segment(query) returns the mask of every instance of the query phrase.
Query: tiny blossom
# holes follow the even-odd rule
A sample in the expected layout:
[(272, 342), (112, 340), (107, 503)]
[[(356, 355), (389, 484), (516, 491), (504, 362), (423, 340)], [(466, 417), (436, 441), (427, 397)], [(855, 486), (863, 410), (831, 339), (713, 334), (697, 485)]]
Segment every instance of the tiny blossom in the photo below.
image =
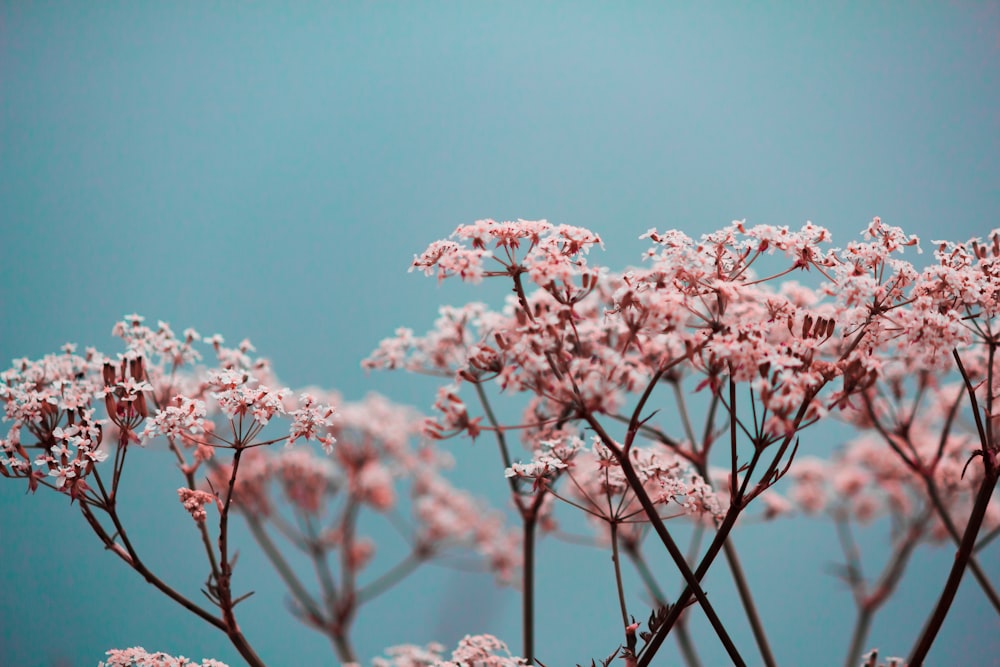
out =
[[(434, 667), (444, 656), (445, 647), (438, 643), (430, 643), (424, 647), (408, 644), (391, 647), (385, 650), (386, 657), (375, 657), (372, 662), (372, 667)], [(361, 667), (356, 663), (346, 663), (343, 667)]]
[[(492, 220), (480, 220), (473, 224), (458, 227), (451, 237), (471, 242), (471, 248), (452, 240), (434, 241), (420, 256), (415, 256), (410, 270), (421, 269), (427, 276), (437, 273), (439, 280), (455, 275), (468, 282), (479, 282), (485, 276), (515, 275), (526, 270), (537, 285), (552, 285), (557, 282), (568, 282), (583, 270), (585, 263), (580, 255), (586, 254), (592, 245), (601, 243), (599, 236), (586, 229), (567, 225), (554, 226), (546, 221), (527, 221), (499, 222)], [(497, 270), (487, 270), (483, 261), (490, 258), (496, 260)], [(522, 251), (522, 244), (529, 246)]]
[(492, 635), (466, 635), (458, 644), (451, 657), (451, 662), (444, 664), (449, 666), (453, 664), (457, 667), (464, 665), (472, 664), (484, 667), (511, 667), (527, 665), (527, 661), (522, 658), (512, 656), (506, 644)]

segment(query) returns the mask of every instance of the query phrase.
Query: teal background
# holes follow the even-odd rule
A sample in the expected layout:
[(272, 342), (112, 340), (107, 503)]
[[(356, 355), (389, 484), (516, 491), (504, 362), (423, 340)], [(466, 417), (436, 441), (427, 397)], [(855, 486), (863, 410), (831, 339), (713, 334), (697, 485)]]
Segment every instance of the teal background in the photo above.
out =
[[(846, 244), (876, 215), (927, 240), (987, 234), (1000, 211), (1000, 13), (997, 3), (184, 3), (6, 3), (0, 4), (0, 359), (43, 356), (68, 340), (115, 353), (111, 324), (130, 311), (236, 341), (248, 336), (289, 386), (335, 386), (350, 400), (374, 390), (427, 410), (435, 384), (399, 374), (364, 374), (358, 362), (399, 325), (425, 331), (441, 303), (503, 298), (504, 286), (439, 286), (406, 271), (414, 252), (475, 218), (544, 218), (597, 230), (608, 249), (592, 258), (616, 268), (639, 262), (646, 229), (677, 227), (694, 236), (739, 220), (795, 226), (812, 219)], [(67, 499), (47, 492), (27, 498), (21, 483), (0, 483), (0, 665), (95, 665), (107, 648), (133, 646), (241, 664), (223, 636), (163, 598), (101, 548)], [(744, 527), (735, 535), (782, 665), (841, 664), (853, 616), (851, 596), (826, 570), (839, 554), (830, 525), (797, 521)], [(355, 640), (366, 660), (390, 644), (439, 640), (452, 645), (465, 633), (492, 632), (520, 647), (517, 595), (493, 589), (490, 579), (430, 566), (362, 613)], [(551, 667), (604, 657), (620, 642), (608, 555), (548, 541), (540, 551), (539, 656)], [(176, 476), (169, 458), (154, 448), (131, 459), (128, 485), (135, 536), (157, 571), (195, 597), (204, 578), (193, 533), (175, 498)], [(329, 643), (291, 619), (265, 565), (247, 547), (239, 561), (238, 583), (258, 593), (242, 607), (242, 627), (270, 665), (332, 665)], [(868, 645), (905, 655), (943, 583), (951, 549), (920, 550), (898, 594), (877, 618)], [(966, 580), (932, 655), (932, 664), (997, 664), (997, 619), (976, 588)], [(461, 481), (503, 503), (499, 465), (489, 445), (455, 441)], [(708, 588), (747, 657), (756, 655), (727, 575), (719, 569)], [(712, 631), (699, 620), (692, 627), (707, 666), (726, 663)], [(885, 558), (884, 530), (864, 537), (870, 559)], [(1000, 576), (995, 548), (982, 556), (989, 571)], [(833, 434), (816, 433), (816, 448), (830, 447)]]

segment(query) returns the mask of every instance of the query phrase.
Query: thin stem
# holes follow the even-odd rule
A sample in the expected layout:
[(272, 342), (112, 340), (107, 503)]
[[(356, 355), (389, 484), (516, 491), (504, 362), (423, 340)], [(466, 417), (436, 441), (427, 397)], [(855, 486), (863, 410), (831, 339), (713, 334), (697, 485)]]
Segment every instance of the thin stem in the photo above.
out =
[[(211, 568), (212, 576), (217, 577), (219, 573), (218, 565), (206, 522), (198, 522), (198, 527), (204, 549)], [(193, 491), (197, 489), (196, 481), (193, 470), (187, 466), (187, 461), (182, 452), (177, 446), (173, 437), (168, 437), (169, 448), (175, 455), (187, 483), (188, 488)]]
[(618, 525), (616, 521), (612, 519), (609, 523), (611, 545), (612, 547), (612, 558), (619, 604), (624, 629), (629, 625), (629, 619), (626, 604), (621, 573), (618, 534)]
[(323, 614), (297, 577), (292, 569), (257, 518), (249, 515), (245, 518), (251, 533), (288, 588), (294, 598), (305, 612), (309, 614), (314, 623), (321, 626), (326, 623)]
[[(681, 593), (664, 622), (644, 648), (636, 667), (648, 667), (653, 657), (671, 629), (677, 623), (690, 599), (695, 594), (692, 586), (688, 583)], [(733, 504), (719, 527), (713, 540), (694, 574), (698, 581), (704, 577), (721, 548), (722, 543), (727, 539), (739, 513), (739, 508)]]
[(997, 526), (985, 535), (978, 541), (974, 549), (975, 553), (987, 546), (1000, 535), (1000, 526)]
[[(732, 576), (737, 588), (741, 601), (763, 661), (767, 667), (775, 667), (776, 662), (739, 558), (737, 551), (730, 541), (726, 541), (723, 546), (726, 559)], [(698, 467), (698, 471), (704, 480), (710, 480), (706, 462)], [(736, 480), (735, 475), (730, 482), (731, 497), (736, 499)], [(730, 401), (734, 400), (735, 387), (731, 382), (730, 389)], [(734, 444), (736, 438), (735, 433), (731, 429), (731, 439)], [(732, 453), (735, 460), (735, 445), (732, 445)], [(731, 421), (735, 422), (735, 415), (731, 415)]]
[(412, 551), (407, 557), (399, 562), (376, 579), (358, 590), (356, 597), (359, 606), (377, 597), (397, 583), (421, 565), (425, 560)]
[(932, 511), (928, 509), (909, 525), (906, 535), (897, 541), (884, 569), (877, 583), (870, 593), (866, 592), (861, 572), (859, 551), (851, 533), (849, 523), (846, 518), (838, 522), (838, 530), (845, 553), (848, 559), (848, 576), (858, 610), (850, 645), (845, 660), (845, 667), (851, 667), (860, 658), (874, 615), (891, 596), (895, 590), (914, 550), (924, 533)]
[(743, 570), (736, 550), (730, 539), (723, 544), (724, 553), (750, 625), (764, 664), (768, 667), (776, 667), (776, 662), (767, 638), (760, 616), (753, 599), (745, 574)]
[[(497, 442), (505, 469), (510, 468), (512, 464), (503, 429), (500, 425), (492, 409), (491, 405), (481, 384), (477, 382), (473, 384), (488, 421), (495, 430)], [(513, 485), (513, 479), (511, 479), (512, 490), (516, 495), (516, 489)]]
[[(513, 501), (518, 509), (522, 520), (523, 540), (523, 556), (522, 631), (524, 647), (524, 656), (531, 665), (534, 661), (534, 543), (538, 509), (545, 493), (537, 494), (531, 508), (526, 507), (519, 494), (513, 478), (508, 478)], [(498, 445), (505, 468), (512, 466), (504, 433), (492, 409), (484, 390), (478, 382), (474, 384), (488, 422), (494, 427)], [(514, 280), (523, 307), (528, 317), (532, 318), (519, 278), (516, 274)]]
[(876, 608), (867, 606), (863, 606), (859, 608), (852, 633), (851, 640), (843, 667), (856, 667), (858, 660), (863, 649), (863, 644), (867, 638)]
[(228, 522), (236, 479), (243, 449), (237, 448), (234, 454), (233, 465), (224, 506), (220, 514), (219, 547), (219, 575), (216, 579), (217, 595), (223, 618), (226, 625), (226, 633), (231, 642), (244, 659), (253, 667), (263, 667), (264, 663), (250, 645), (240, 630), (235, 617), (231, 588), (232, 564), (228, 557)]
[(696, 441), (696, 437), (693, 430), (681, 385), (680, 380), (672, 380), (670, 383), (673, 387), (675, 398), (685, 434), (692, 446), (695, 446)]

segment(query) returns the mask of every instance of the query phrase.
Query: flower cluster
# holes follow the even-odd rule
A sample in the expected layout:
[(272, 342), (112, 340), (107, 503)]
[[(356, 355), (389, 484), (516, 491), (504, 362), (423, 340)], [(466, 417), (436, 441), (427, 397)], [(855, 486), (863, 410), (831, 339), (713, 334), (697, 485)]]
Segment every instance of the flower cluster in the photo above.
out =
[[(451, 652), (450, 658), (445, 657), (445, 647), (435, 642), (423, 647), (412, 645), (402, 645), (389, 648), (385, 652), (386, 657), (375, 658), (372, 662), (372, 667), (523, 667), (529, 664), (525, 659), (512, 656), (506, 644), (492, 635), (468, 635), (458, 642), (455, 650)], [(360, 667), (359, 663), (347, 663), (343, 667)]]
[[(478, 282), (484, 277), (501, 275), (518, 276), (525, 272), (537, 285), (554, 290), (570, 288), (576, 278), (584, 276), (591, 278), (597, 274), (587, 268), (585, 257), (593, 245), (602, 243), (598, 236), (586, 229), (567, 225), (554, 226), (546, 221), (533, 221), (499, 222), (492, 220), (479, 220), (475, 224), (459, 226), (451, 236), (471, 245), (449, 240), (433, 242), (423, 254), (415, 257), (410, 270), (420, 269), (427, 275), (437, 274), (440, 280), (453, 275), (469, 282)], [(496, 268), (486, 268), (487, 260), (492, 260)]]
[(0, 375), (0, 398), (4, 403), (4, 420), (10, 422), (6, 437), (0, 439), (0, 472), (3, 476), (27, 479), (30, 490), (35, 491), (41, 483), (68, 494), (74, 500), (89, 489), (86, 481), (97, 465), (108, 457), (101, 420), (95, 417), (95, 405), (103, 397), (104, 383), (102, 374), (104, 359), (96, 350), (88, 349), (85, 357), (75, 355), (76, 345), (67, 344), (60, 355), (48, 355), (37, 361), (25, 359), (16, 360), (13, 367)]
[(107, 651), (108, 659), (99, 663), (98, 667), (228, 667), (225, 663), (212, 659), (205, 659), (200, 662), (190, 660), (182, 656), (174, 657), (162, 652), (148, 653), (143, 647), (133, 647), (128, 649), (114, 649)]

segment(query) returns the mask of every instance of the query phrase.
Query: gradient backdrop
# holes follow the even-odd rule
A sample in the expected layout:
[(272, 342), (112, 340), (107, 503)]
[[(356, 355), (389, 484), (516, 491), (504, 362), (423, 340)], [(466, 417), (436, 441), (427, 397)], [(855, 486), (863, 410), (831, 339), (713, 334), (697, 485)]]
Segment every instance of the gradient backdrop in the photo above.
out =
[[(399, 374), (365, 375), (358, 362), (399, 325), (425, 331), (441, 303), (502, 298), (504, 287), (441, 286), (406, 271), (414, 252), (475, 218), (539, 218), (593, 228), (608, 247), (592, 257), (615, 268), (638, 262), (646, 229), (677, 227), (694, 236), (740, 219), (795, 227), (811, 219), (846, 244), (876, 215), (926, 239), (964, 239), (995, 228), (1000, 204), (1000, 14), (996, 3), (254, 3), (4, 3), (0, 9), (0, 359), (42, 356), (69, 340), (117, 353), (110, 326), (126, 312), (253, 342), (289, 386), (333, 386), (354, 400), (373, 390), (427, 410), (436, 385)], [(107, 648), (133, 646), (241, 664), (224, 637), (161, 596), (102, 549), (66, 498), (47, 492), (25, 497), (23, 483), (4, 482), (0, 492), (0, 665), (95, 665)], [(850, 594), (827, 571), (839, 554), (830, 525), (796, 520), (741, 528), (735, 535), (782, 665), (840, 665), (854, 615)], [(366, 660), (392, 643), (454, 642), (468, 632), (494, 632), (519, 649), (518, 597), (492, 588), (490, 578), (429, 566), (361, 614), (355, 640)], [(547, 540), (540, 549), (539, 655), (552, 667), (603, 657), (621, 640), (608, 555)], [(204, 576), (191, 523), (177, 503), (174, 463), (155, 448), (131, 459), (128, 498), (137, 542), (163, 576), (196, 597)], [(271, 665), (334, 664), (327, 641), (293, 621), (266, 565), (247, 548), (237, 568), (237, 584), (258, 594), (240, 608), (245, 631)], [(920, 550), (899, 593), (878, 617), (868, 644), (905, 655), (944, 581), (950, 549)], [(934, 664), (997, 664), (998, 621), (968, 579), (932, 655)], [(459, 481), (503, 503), (499, 463), (490, 443), (446, 442), (460, 460)], [(730, 582), (721, 568), (707, 586), (747, 656), (756, 655)], [(708, 666), (727, 662), (709, 628), (699, 619), (692, 627)], [(863, 538), (870, 563), (886, 556), (883, 525)], [(982, 557), (989, 571), (1000, 578), (996, 549)], [(835, 432), (816, 434), (816, 449), (835, 445)]]

